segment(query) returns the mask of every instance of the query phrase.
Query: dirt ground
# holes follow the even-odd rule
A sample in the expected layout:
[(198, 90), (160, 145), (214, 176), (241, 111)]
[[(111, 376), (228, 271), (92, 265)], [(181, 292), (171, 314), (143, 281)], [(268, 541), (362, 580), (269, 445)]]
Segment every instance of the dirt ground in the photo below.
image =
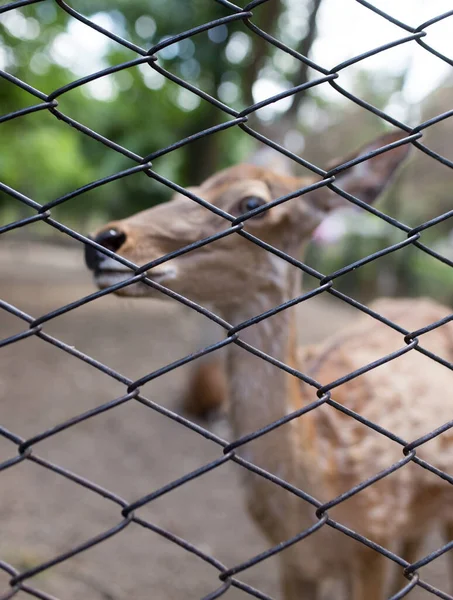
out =
[[(219, 456), (219, 446), (137, 402), (130, 402), (77, 425), (35, 446), (33, 452), (109, 489), (131, 502)], [(63, 600), (169, 600), (198, 599), (218, 588), (217, 569), (155, 533), (132, 524), (117, 535), (32, 579), (32, 585)], [(119, 506), (36, 464), (26, 461), (0, 473), (0, 558), (22, 571), (60, 554), (120, 522)], [(188, 353), (217, 335), (211, 327), (203, 335), (204, 321), (169, 303), (105, 297), (47, 323), (44, 330), (133, 379)], [(24, 439), (124, 393), (125, 387), (85, 363), (33, 336), (1, 350), (0, 367), (1, 424)], [(139, 510), (137, 514), (185, 539), (230, 567), (266, 549), (267, 543), (245, 514), (237, 467), (229, 463), (177, 489)], [(84, 269), (81, 250), (32, 244), (7, 243), (0, 246), (0, 297), (36, 317), (93, 291), (90, 275)], [(353, 310), (317, 299), (300, 309), (302, 341), (311, 342), (349, 323), (356, 316)], [(145, 385), (144, 395), (176, 411), (189, 373), (186, 366)], [(271, 559), (241, 575), (241, 579), (275, 598), (280, 598), (277, 559)], [(422, 571), (423, 577), (447, 592), (447, 567), (443, 558)], [(0, 319), (0, 339), (26, 329), (25, 323), (1, 310)], [(15, 445), (0, 437), (0, 462), (15, 455)], [(207, 425), (218, 434), (229, 438), (228, 423), (221, 421)], [(233, 588), (224, 597), (233, 600), (251, 597)], [(8, 589), (8, 577), (0, 572), (0, 598)], [(415, 600), (433, 596), (417, 589), (409, 597)], [(440, 538), (433, 536), (424, 551), (440, 546)], [(30, 598), (24, 592), (14, 598)]]

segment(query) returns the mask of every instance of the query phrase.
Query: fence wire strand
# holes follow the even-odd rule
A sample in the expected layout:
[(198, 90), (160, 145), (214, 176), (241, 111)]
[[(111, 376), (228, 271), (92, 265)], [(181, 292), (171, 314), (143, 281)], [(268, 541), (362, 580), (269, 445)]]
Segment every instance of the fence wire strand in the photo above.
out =
[[(39, 590), (36, 576), (114, 536), (118, 536), (133, 523), (176, 544), (213, 568), (212, 590), (203, 600), (224, 597), (233, 586), (251, 597), (272, 600), (270, 596), (235, 577), (240, 573), (313, 535), (322, 528), (330, 527), (381, 554), (399, 567), (408, 581), (390, 600), (405, 598), (416, 586), (436, 597), (453, 600), (453, 596), (422, 579), (418, 570), (453, 548), (453, 540), (411, 564), (397, 554), (334, 520), (329, 514), (330, 509), (411, 462), (453, 485), (453, 474), (446, 473), (419, 457), (416, 450), (453, 426), (453, 420), (416, 440), (405, 440), (336, 401), (334, 395), (337, 387), (408, 352), (419, 352), (453, 371), (453, 364), (423, 347), (423, 336), (453, 319), (450, 315), (417, 331), (408, 331), (335, 288), (336, 280), (353, 270), (408, 246), (415, 247), (451, 267), (453, 262), (423, 244), (423, 231), (453, 216), (453, 209), (413, 228), (368, 205), (335, 185), (335, 175), (349, 167), (399, 145), (410, 144), (447, 168), (453, 168), (452, 161), (427, 147), (423, 140), (425, 130), (453, 116), (451, 110), (412, 127), (398, 120), (342, 87), (340, 71), (401, 44), (414, 44), (452, 67), (453, 61), (426, 42), (427, 28), (453, 15), (453, 10), (440, 14), (416, 27), (412, 27), (364, 0), (355, 0), (379, 19), (394, 24), (400, 31), (393, 41), (352, 57), (331, 69), (326, 69), (261, 29), (254, 22), (254, 10), (273, 0), (254, 0), (242, 8), (228, 0), (214, 0), (226, 10), (226, 15), (166, 38), (147, 50), (95, 23), (63, 0), (21, 0), (0, 6), (0, 15), (36, 3), (52, 2), (61, 11), (135, 54), (136, 58), (77, 79), (47, 94), (1, 69), (0, 74), (5, 81), (29, 94), (35, 104), (0, 116), (0, 124), (32, 113), (45, 111), (56, 119), (121, 155), (131, 163), (129, 167), (42, 204), (1, 182), (0, 189), (15, 200), (36, 211), (34, 215), (2, 225), (0, 235), (40, 221), (83, 244), (87, 244), (130, 269), (130, 279), (93, 293), (43, 315), (28, 315), (15, 306), (0, 300), (0, 308), (23, 322), (26, 328), (0, 342), (5, 347), (36, 337), (86, 363), (124, 386), (122, 395), (26, 439), (0, 426), (0, 436), (12, 445), (10, 457), (0, 464), (0, 473), (25, 461), (52, 472), (100, 496), (117, 510), (117, 524), (23, 571), (0, 559), (0, 569), (10, 577), (9, 588), (1, 593), (0, 600), (7, 600), (19, 594), (47, 600), (57, 600), (50, 595)], [(137, 509), (231, 461), (312, 505), (316, 520), (312, 526), (278, 545), (235, 565), (225, 565), (205, 551), (171, 532), (136, 515)], [(39, 456), (39, 443), (97, 415), (131, 402), (137, 402), (203, 437), (219, 447), (218, 457), (197, 469), (131, 502), (74, 472)], [(196, 311), (225, 329), (225, 339), (134, 380), (47, 333), (44, 327), (54, 319), (137, 281), (154, 288)], [(230, 344), (235, 344), (313, 387), (317, 400), (257, 431), (229, 443), (200, 425), (143, 396), (140, 388), (149, 381)], [(52, 215), (53, 209), (89, 191), (139, 172), (182, 194), (225, 220), (223, 231), (142, 266), (136, 265), (56, 220)], [(323, 503), (306, 492), (236, 454), (236, 449), (323, 405), (327, 405), (375, 431), (401, 447), (401, 459), (337, 497)], [(142, 157), (62, 112), (58, 101), (70, 91), (113, 73), (132, 68), (143, 64), (213, 106), (224, 115), (225, 121)], [(319, 288), (234, 326), (206, 308), (149, 279), (146, 272), (152, 267), (229, 235), (239, 235), (317, 279)], [(325, 385), (241, 340), (241, 331), (262, 320), (322, 293), (333, 296), (401, 334), (402, 340), (400, 349)], [(238, 217), (232, 216), (159, 174), (153, 167), (152, 160), (206, 136), (217, 134), (233, 126), (321, 177), (321, 181)], [(182, 40), (231, 22), (240, 22), (250, 35), (256, 36), (316, 71), (316, 78), (254, 104), (239, 112), (164, 68), (159, 62), (159, 52)], [(274, 206), (324, 185), (397, 229), (405, 238), (332, 273), (323, 274), (244, 230), (246, 220)], [(328, 85), (359, 107), (401, 130), (405, 138), (327, 171), (323, 170), (248, 126), (249, 116), (279, 100), (320, 85)]]

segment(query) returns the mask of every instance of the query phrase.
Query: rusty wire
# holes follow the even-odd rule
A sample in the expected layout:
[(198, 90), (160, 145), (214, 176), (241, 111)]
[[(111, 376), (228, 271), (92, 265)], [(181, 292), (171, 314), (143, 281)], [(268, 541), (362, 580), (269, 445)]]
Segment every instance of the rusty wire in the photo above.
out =
[[(215, 0), (225, 8), (225, 16), (170, 37), (148, 49), (142, 48), (100, 26), (78, 12), (63, 0), (54, 0), (59, 9), (137, 54), (137, 58), (81, 78), (47, 94), (1, 70), (0, 76), (37, 99), (33, 105), (1, 116), (0, 123), (37, 111), (46, 111), (59, 120), (122, 155), (133, 163), (129, 168), (98, 180), (43, 205), (0, 182), (0, 190), (36, 211), (35, 215), (0, 226), (0, 234), (41, 221), (83, 244), (88, 244), (131, 269), (131, 277), (127, 280), (36, 318), (1, 300), (0, 307), (24, 322), (24, 329), (9, 338), (0, 341), (1, 348), (31, 336), (35, 336), (85, 362), (124, 385), (123, 395), (27, 439), (0, 426), (0, 436), (12, 443), (12, 457), (0, 464), (0, 472), (24, 461), (34, 463), (76, 483), (118, 506), (118, 521), (115, 526), (44, 562), (20, 572), (0, 559), (0, 569), (11, 576), (9, 589), (0, 596), (0, 600), (12, 598), (20, 592), (44, 600), (53, 600), (50, 595), (37, 589), (33, 580), (35, 576), (120, 533), (133, 522), (173, 542), (213, 567), (213, 590), (204, 600), (221, 597), (233, 586), (253, 597), (270, 600), (270, 596), (237, 579), (236, 575), (271, 556), (315, 533), (321, 527), (331, 527), (382, 554), (401, 568), (409, 582), (391, 600), (403, 598), (417, 585), (437, 597), (453, 600), (452, 596), (420, 578), (418, 569), (453, 548), (453, 540), (411, 565), (391, 550), (379, 545), (331, 518), (328, 510), (410, 462), (416, 463), (453, 485), (453, 475), (441, 471), (417, 456), (417, 448), (453, 426), (453, 420), (418, 440), (404, 440), (335, 401), (331, 394), (338, 386), (411, 350), (419, 351), (452, 371), (453, 364), (423, 348), (422, 341), (424, 334), (452, 319), (453, 315), (415, 332), (408, 331), (334, 288), (335, 280), (350, 271), (408, 245), (414, 246), (452, 268), (453, 262), (428, 247), (421, 240), (423, 231), (452, 216), (453, 210), (412, 228), (347, 194), (335, 185), (335, 174), (352, 165), (348, 163), (329, 171), (321, 169), (256, 131), (247, 124), (248, 116), (267, 105), (311, 87), (328, 84), (362, 109), (373, 113), (405, 134), (404, 138), (361, 157), (362, 161), (398, 145), (410, 144), (451, 170), (453, 162), (424, 145), (423, 132), (434, 124), (453, 116), (453, 109), (412, 128), (344, 89), (338, 82), (340, 70), (401, 44), (416, 44), (451, 66), (453, 61), (426, 43), (424, 38), (430, 26), (453, 15), (453, 10), (435, 17), (417, 27), (411, 27), (363, 0), (355, 1), (400, 28), (402, 34), (392, 42), (356, 56), (329, 70), (322, 67), (257, 27), (253, 21), (254, 8), (272, 0), (254, 0), (242, 8), (227, 0)], [(243, 223), (262, 208), (235, 219), (172, 182), (153, 170), (152, 160), (205, 136), (230, 128), (238, 127), (251, 136), (322, 177), (322, 181), (314, 186), (326, 186), (405, 233), (406, 239), (359, 260), (329, 275), (325, 275), (257, 238), (243, 229)], [(136, 515), (134, 511), (191, 480), (199, 477), (230, 460), (296, 495), (313, 506), (317, 523), (283, 543), (239, 564), (227, 566), (186, 540)], [(111, 491), (39, 456), (36, 451), (40, 442), (74, 425), (125, 403), (138, 402), (206, 438), (219, 447), (219, 458), (131, 503)], [(225, 339), (144, 376), (134, 381), (47, 333), (44, 325), (57, 317), (138, 280), (153, 287), (200, 313), (226, 330)], [(260, 430), (229, 443), (197, 424), (143, 396), (140, 389), (146, 382), (229, 344), (236, 344), (315, 387), (319, 399)], [(142, 266), (136, 265), (54, 219), (51, 209), (92, 189), (140, 171), (224, 217), (228, 226), (224, 231)], [(401, 445), (402, 459), (338, 497), (324, 504), (303, 491), (237, 455), (236, 450), (244, 444), (326, 403)], [(143, 63), (178, 85), (191, 91), (223, 112), (225, 121), (143, 157), (110, 140), (60, 111), (58, 99), (70, 90), (107, 75)], [(149, 279), (146, 272), (155, 265), (224, 236), (239, 234), (319, 280), (319, 287), (285, 304), (234, 327), (207, 309)], [(241, 340), (240, 331), (260, 320), (322, 293), (332, 295), (402, 334), (405, 344), (401, 349), (324, 386), (306, 375), (287, 366)], [(239, 112), (159, 66), (159, 51), (181, 40), (232, 21), (240, 21), (250, 34), (256, 35), (315, 70), (318, 77), (251, 106)], [(52, 0), (20, 0), (0, 7), (0, 14), (31, 4)], [(277, 201), (287, 201), (292, 194)]]

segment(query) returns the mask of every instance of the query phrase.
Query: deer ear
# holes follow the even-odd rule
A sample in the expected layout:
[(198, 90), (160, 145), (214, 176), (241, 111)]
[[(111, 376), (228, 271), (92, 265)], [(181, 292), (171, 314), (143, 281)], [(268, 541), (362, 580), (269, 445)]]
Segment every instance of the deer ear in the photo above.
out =
[[(344, 170), (339, 170), (336, 175), (335, 169), (347, 163), (387, 145), (397, 142), (405, 137), (399, 132), (382, 135), (356, 152), (340, 161), (334, 161), (328, 166), (328, 170), (333, 172), (336, 176), (334, 184), (346, 192), (369, 204), (373, 203), (389, 183), (395, 171), (409, 153), (410, 144), (399, 145), (384, 152), (356, 164)], [(310, 199), (314, 201), (316, 207), (324, 212), (328, 212), (336, 208), (349, 204), (343, 197), (328, 188), (324, 187), (318, 190), (314, 194), (310, 194)]]

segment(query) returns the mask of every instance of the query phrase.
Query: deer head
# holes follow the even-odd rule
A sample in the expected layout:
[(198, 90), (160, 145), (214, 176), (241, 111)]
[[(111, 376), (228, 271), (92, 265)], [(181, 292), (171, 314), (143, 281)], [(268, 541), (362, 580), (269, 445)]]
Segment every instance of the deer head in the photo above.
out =
[[(248, 213), (288, 194), (296, 194), (290, 200), (261, 211), (244, 221), (244, 230), (297, 258), (314, 230), (328, 213), (337, 207), (347, 204), (346, 200), (325, 186), (300, 195), (296, 193), (314, 183), (318, 178), (303, 178), (280, 174), (259, 166), (241, 164), (217, 173), (198, 187), (188, 188), (190, 192), (236, 218), (247, 217)], [(148, 273), (149, 277), (173, 290), (201, 303), (211, 303), (221, 310), (224, 306), (245, 302), (251, 295), (262, 294), (285, 285), (288, 264), (237, 233), (234, 233), (154, 267)], [(95, 241), (138, 265), (142, 265), (199, 240), (228, 229), (231, 225), (225, 218), (214, 213), (182, 194), (177, 193), (172, 200), (120, 221), (111, 222), (94, 234)], [(334, 182), (338, 187), (368, 203), (372, 203), (388, 183), (395, 170), (408, 153), (408, 144), (395, 147), (339, 173)], [(130, 277), (132, 273), (128, 268), (91, 247), (86, 246), (86, 263), (93, 270), (97, 286), (104, 288)], [(342, 164), (400, 139), (401, 134), (386, 134), (337, 164)], [(152, 296), (157, 294), (151, 287), (139, 282), (121, 289), (118, 294), (130, 296)]]

